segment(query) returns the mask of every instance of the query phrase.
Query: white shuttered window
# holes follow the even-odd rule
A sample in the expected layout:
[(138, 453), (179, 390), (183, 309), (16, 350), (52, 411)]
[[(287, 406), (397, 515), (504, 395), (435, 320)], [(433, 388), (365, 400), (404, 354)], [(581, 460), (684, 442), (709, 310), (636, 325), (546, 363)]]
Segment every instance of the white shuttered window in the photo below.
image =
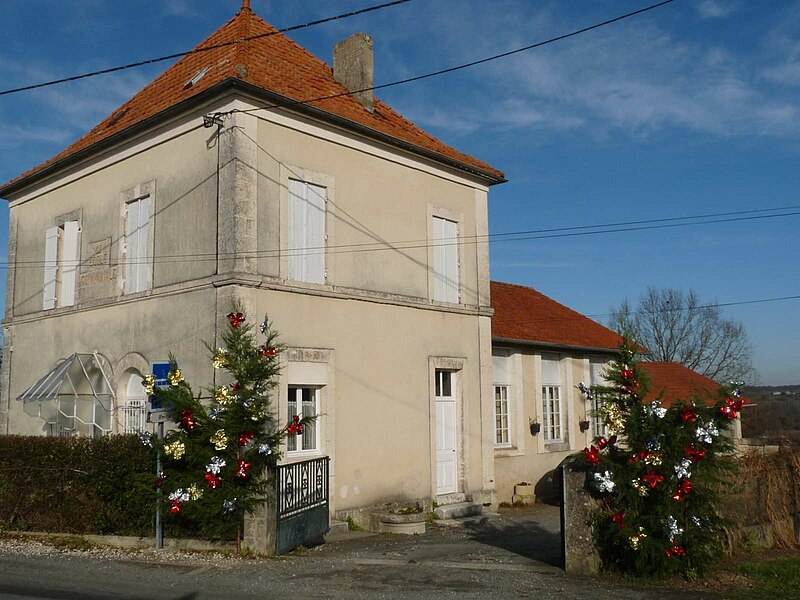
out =
[(288, 209), (289, 227), (288, 244), (289, 280), (321, 284), (325, 283), (326, 209), (327, 191), (324, 187), (296, 180), (289, 179), (289, 205)]
[(146, 290), (149, 286), (149, 246), (150, 196), (144, 196), (126, 204), (125, 215), (126, 248), (125, 257), (126, 264), (125, 277), (125, 293), (134, 293)]
[(43, 289), (43, 310), (51, 309), (57, 306), (71, 306), (75, 304), (77, 271), (79, 262), (79, 248), (78, 237), (80, 230), (79, 221), (67, 221), (61, 226), (49, 228), (46, 233), (45, 240), (44, 280)]
[(563, 442), (563, 416), (561, 396), (562, 392), (559, 355), (543, 355), (541, 360), (542, 368), (542, 409), (544, 434), (546, 442)]
[(458, 303), (460, 299), (459, 265), (458, 260), (458, 223), (439, 217), (433, 216), (432, 228), (433, 262), (433, 299), (442, 302)]

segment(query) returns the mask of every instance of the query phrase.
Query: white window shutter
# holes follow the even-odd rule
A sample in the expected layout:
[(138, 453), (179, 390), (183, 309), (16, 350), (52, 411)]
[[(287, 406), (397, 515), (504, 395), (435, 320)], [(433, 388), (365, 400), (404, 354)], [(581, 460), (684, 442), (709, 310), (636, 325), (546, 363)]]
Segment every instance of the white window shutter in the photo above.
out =
[(79, 258), (78, 237), (79, 229), (79, 225), (77, 221), (66, 221), (64, 225), (63, 251), (59, 261), (62, 269), (61, 286), (61, 293), (60, 306), (71, 306), (75, 304), (76, 290), (76, 281)]
[(151, 199), (148, 195), (138, 200), (138, 219), (137, 236), (138, 254), (136, 263), (137, 269), (137, 284), (136, 291), (143, 291), (149, 288), (149, 254), (148, 249), (150, 206)]
[(135, 201), (126, 204), (126, 229), (125, 234), (126, 238), (125, 275), (125, 286), (127, 294), (137, 291), (137, 279), (138, 273), (136, 263), (136, 259), (139, 253), (138, 246), (138, 238), (137, 233), (139, 217), (139, 203)]
[(307, 194), (306, 245), (305, 259), (306, 265), (306, 281), (320, 284), (325, 283), (325, 248), (326, 196), (327, 190), (323, 187), (311, 184), (307, 184), (306, 190)]
[(58, 248), (58, 227), (47, 228), (46, 235), (44, 271), (43, 302), (43, 310), (51, 309), (55, 307), (56, 295), (56, 287)]
[(458, 238), (457, 223), (438, 217), (433, 217), (432, 227), (434, 292), (433, 296), (434, 300), (453, 303), (459, 303), (459, 289)]
[(288, 215), (289, 225), (287, 249), (288, 253), (288, 276), (291, 281), (305, 281), (305, 276), (306, 218), (306, 195), (307, 189), (305, 184), (300, 181), (289, 179), (289, 198)]

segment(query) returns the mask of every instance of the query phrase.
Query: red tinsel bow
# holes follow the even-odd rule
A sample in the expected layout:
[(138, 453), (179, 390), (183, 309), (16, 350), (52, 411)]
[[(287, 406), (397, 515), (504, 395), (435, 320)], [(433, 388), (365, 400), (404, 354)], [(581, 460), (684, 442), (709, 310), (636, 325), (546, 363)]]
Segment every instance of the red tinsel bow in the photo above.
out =
[(611, 520), (613, 523), (618, 524), (620, 529), (624, 529), (625, 525), (624, 524), (624, 512), (621, 511), (612, 515)]
[(732, 420), (736, 419), (738, 415), (738, 411), (741, 411), (743, 407), (743, 402), (740, 398), (734, 401), (731, 397), (725, 397), (725, 405), (720, 408), (720, 412), (724, 415), (729, 419)]
[(237, 381), (236, 383), (232, 384), (232, 390), (233, 392), (237, 392), (240, 390), (240, 386)]
[(691, 492), (693, 488), (691, 481), (687, 478), (683, 478), (680, 482), (675, 492), (672, 497), (674, 501), (680, 501), (683, 497)]
[(611, 443), (610, 441), (605, 438), (605, 437), (601, 436), (597, 441), (597, 447), (602, 450), (603, 449)]
[(599, 463), (600, 459), (598, 455), (599, 449), (592, 444), (591, 448), (585, 448), (581, 451), (584, 453), (586, 463), (591, 464), (595, 464)]
[(237, 328), (241, 323), (245, 321), (245, 316), (240, 312), (235, 313), (231, 312), (227, 316), (231, 326)]
[(659, 483), (664, 481), (664, 476), (656, 473), (655, 470), (651, 470), (650, 473), (646, 474), (642, 476), (642, 481), (646, 483), (653, 490)]
[(621, 376), (626, 380), (632, 378), (633, 374), (634, 374), (633, 370), (629, 369), (622, 369), (620, 372)]
[(153, 485), (153, 489), (158, 489), (162, 487), (163, 483), (166, 479), (166, 475), (162, 474), (156, 478), (156, 479)]
[(693, 445), (689, 445), (685, 451), (685, 456), (689, 458), (694, 462), (697, 462), (706, 456), (706, 451), (702, 449), (696, 449)]
[(697, 410), (692, 407), (684, 407), (682, 410), (680, 415), (681, 419), (684, 423), (692, 423), (696, 422), (697, 418)]
[(190, 433), (193, 429), (196, 423), (193, 417), (193, 409), (188, 408), (180, 412), (180, 420), (179, 427), (185, 430)]
[(213, 473), (208, 472), (204, 476), (207, 482), (209, 488), (216, 489), (221, 483), (221, 478)]
[(685, 556), (686, 552), (683, 548), (676, 545), (672, 545), (674, 546), (665, 550), (665, 553), (668, 558), (672, 558), (673, 556), (680, 557)]
[(248, 444), (255, 436), (253, 432), (241, 432), (239, 435), (239, 446), (244, 446)]
[(635, 454), (629, 458), (629, 462), (632, 463), (649, 458), (651, 455), (651, 453), (647, 451), (644, 451), (639, 453)]
[(277, 348), (272, 347), (263, 346), (259, 348), (259, 354), (264, 357), (273, 357), (277, 355)]
[(725, 400), (726, 404), (733, 410), (737, 411), (741, 411), (744, 405), (744, 401), (740, 398), (734, 401), (731, 397), (726, 397)]
[(182, 502), (178, 500), (173, 500), (171, 506), (169, 510), (170, 513), (175, 514), (180, 512), (182, 507)]
[(297, 415), (293, 415), (293, 422), (288, 426), (287, 431), (290, 434), (294, 435), (298, 435), (303, 433), (303, 425), (299, 422), (301, 418)]
[(236, 478), (245, 479), (248, 475), (248, 471), (251, 465), (251, 464), (239, 458), (237, 469), (235, 473)]

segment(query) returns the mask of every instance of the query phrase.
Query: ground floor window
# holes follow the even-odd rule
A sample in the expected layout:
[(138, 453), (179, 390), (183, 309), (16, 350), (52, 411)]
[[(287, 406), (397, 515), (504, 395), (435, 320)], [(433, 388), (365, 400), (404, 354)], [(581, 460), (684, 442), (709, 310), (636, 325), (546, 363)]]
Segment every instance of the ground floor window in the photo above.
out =
[(126, 398), (122, 408), (123, 416), (123, 426), (125, 434), (134, 434), (147, 429), (147, 406), (148, 398), (142, 383), (142, 377), (138, 374), (132, 374), (129, 379), (126, 391)]
[(545, 440), (550, 442), (563, 440), (562, 427), (561, 404), (561, 386), (547, 385), (542, 387), (544, 425)]
[(495, 445), (501, 447), (507, 447), (511, 445), (509, 419), (509, 386), (505, 385), (494, 385), (495, 411)]
[[(291, 420), (295, 415), (302, 418), (319, 415), (320, 388), (311, 386), (289, 386), (288, 393), (288, 416)], [(311, 453), (320, 451), (319, 436), (319, 421), (317, 420), (304, 426), (302, 434), (287, 436), (287, 453)]]

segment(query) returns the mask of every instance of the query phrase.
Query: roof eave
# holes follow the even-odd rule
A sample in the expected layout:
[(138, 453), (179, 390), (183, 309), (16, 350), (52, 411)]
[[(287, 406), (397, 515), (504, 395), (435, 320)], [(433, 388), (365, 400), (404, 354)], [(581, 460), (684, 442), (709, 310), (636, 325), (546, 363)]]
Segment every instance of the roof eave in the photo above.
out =
[(518, 345), (530, 347), (539, 347), (551, 349), (561, 349), (586, 352), (594, 352), (614, 354), (619, 354), (619, 348), (598, 347), (594, 346), (574, 345), (570, 344), (518, 339), (499, 337), (492, 336), (492, 343), (507, 345)]
[(298, 103), (294, 100), (234, 77), (230, 77), (189, 98), (171, 106), (124, 129), (73, 153), (38, 170), (23, 178), (0, 186), (0, 198), (5, 198), (31, 185), (96, 153), (100, 152), (144, 131), (163, 121), (178, 115), (194, 107), (205, 103), (214, 96), (230, 89), (238, 89), (279, 104), (287, 104), (283, 108), (296, 111), (343, 127), (369, 137), (468, 173), (493, 185), (507, 182), (505, 178), (388, 135), (321, 109), (306, 104)]

